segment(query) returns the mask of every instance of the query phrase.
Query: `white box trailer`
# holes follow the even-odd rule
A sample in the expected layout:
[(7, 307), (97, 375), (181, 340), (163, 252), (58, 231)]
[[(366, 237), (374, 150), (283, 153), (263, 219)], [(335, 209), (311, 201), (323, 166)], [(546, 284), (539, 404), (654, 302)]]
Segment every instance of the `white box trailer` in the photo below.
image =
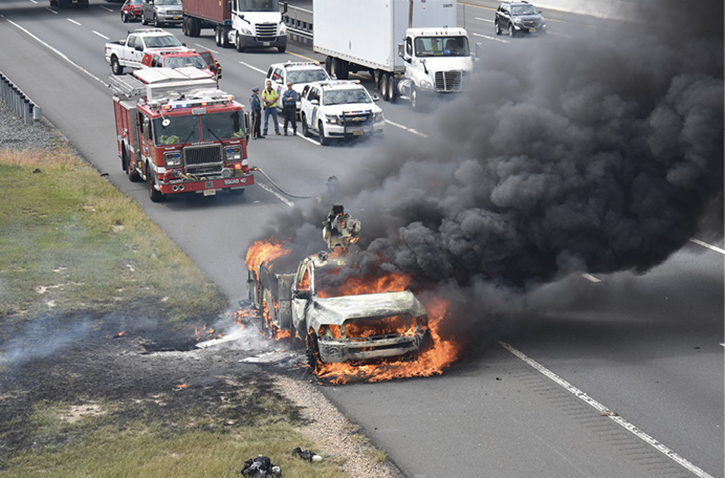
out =
[[(329, 73), (340, 79), (347, 79), (350, 72), (369, 71), (375, 79), (384, 99), (393, 102), (399, 94), (410, 99), (416, 107), (420, 104), (417, 93), (448, 93), (460, 90), (462, 76), (471, 71), (472, 63), (467, 32), (462, 28), (457, 28), (457, 1), (450, 0), (314, 0), (313, 11), (314, 51), (326, 55), (326, 67)], [(428, 54), (417, 55), (416, 44), (441, 47), (436, 51), (429, 49)], [(458, 43), (460, 48), (454, 52), (443, 47), (451, 39)], [(449, 83), (436, 80), (436, 76), (450, 79)]]

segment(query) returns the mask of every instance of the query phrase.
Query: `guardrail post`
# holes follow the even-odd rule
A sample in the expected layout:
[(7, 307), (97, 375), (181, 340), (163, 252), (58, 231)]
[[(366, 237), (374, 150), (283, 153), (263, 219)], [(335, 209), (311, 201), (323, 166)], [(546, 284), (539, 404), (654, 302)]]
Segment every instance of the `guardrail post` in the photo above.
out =
[(42, 109), (35, 105), (30, 98), (26, 95), (3, 74), (0, 72), (0, 97), (11, 110), (27, 124), (33, 121), (40, 121), (42, 118)]

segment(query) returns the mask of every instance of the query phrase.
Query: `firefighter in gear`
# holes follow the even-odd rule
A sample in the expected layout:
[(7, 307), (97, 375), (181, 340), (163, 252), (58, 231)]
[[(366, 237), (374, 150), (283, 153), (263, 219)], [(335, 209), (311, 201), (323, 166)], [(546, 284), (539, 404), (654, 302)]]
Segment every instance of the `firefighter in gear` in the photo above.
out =
[(264, 106), (264, 124), (263, 135), (267, 136), (269, 116), (273, 116), (275, 133), (280, 136), (277, 112), (277, 106), (279, 98), (279, 94), (277, 92), (272, 86), (271, 80), (266, 80), (266, 87), (262, 93), (262, 98)]
[(347, 253), (350, 245), (355, 243), (359, 240), (360, 228), (360, 222), (344, 212), (344, 207), (341, 205), (333, 205), (327, 219), (323, 224), (323, 239), (327, 242), (328, 246), (333, 253)]
[(261, 101), (259, 95), (259, 87), (254, 87), (252, 90), (252, 94), (250, 98), (250, 107), (252, 114), (252, 138), (254, 139), (261, 138), (265, 138), (260, 134), (261, 118)]
[(287, 84), (287, 90), (282, 95), (282, 101), (284, 120), (284, 124), (283, 128), (285, 137), (287, 134), (288, 123), (292, 125), (293, 135), (296, 135), (296, 107), (299, 97), (297, 92), (292, 87), (293, 83), (289, 82)]

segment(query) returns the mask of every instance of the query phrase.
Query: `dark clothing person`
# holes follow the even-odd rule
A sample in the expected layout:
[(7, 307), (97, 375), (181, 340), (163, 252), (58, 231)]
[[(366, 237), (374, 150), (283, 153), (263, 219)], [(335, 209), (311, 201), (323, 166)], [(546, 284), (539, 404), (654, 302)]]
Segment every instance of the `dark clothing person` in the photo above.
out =
[(261, 101), (259, 95), (258, 96), (259, 90), (257, 86), (252, 89), (252, 94), (250, 98), (250, 109), (252, 113), (252, 138), (255, 139), (259, 138), (263, 138), (260, 131), (262, 118), (261, 117)]
[(288, 124), (292, 125), (293, 135), (296, 135), (296, 106), (299, 96), (297, 92), (292, 89), (292, 84), (288, 82), (288, 88), (282, 95), (282, 101), (284, 120), (284, 135), (287, 135)]

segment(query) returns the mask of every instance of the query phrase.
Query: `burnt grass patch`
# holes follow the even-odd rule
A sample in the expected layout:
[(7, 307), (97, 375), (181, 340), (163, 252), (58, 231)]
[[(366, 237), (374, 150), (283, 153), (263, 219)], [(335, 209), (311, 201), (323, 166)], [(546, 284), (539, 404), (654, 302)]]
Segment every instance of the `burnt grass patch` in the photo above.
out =
[[(117, 433), (142, 423), (161, 436), (172, 436), (191, 431), (229, 433), (241, 426), (262, 426), (280, 422), (299, 424), (304, 423), (296, 407), (277, 393), (265, 369), (254, 364), (240, 363), (241, 359), (260, 351), (240, 349), (231, 343), (203, 349), (196, 348), (193, 329), (176, 330), (150, 326), (120, 331), (118, 321), (96, 320), (79, 313), (44, 317), (29, 325), (14, 325), (0, 333), (0, 470), (5, 469), (9, 458), (25, 452), (52, 451), (76, 443), (101, 428)], [(57, 419), (47, 421), (47, 412)]]

